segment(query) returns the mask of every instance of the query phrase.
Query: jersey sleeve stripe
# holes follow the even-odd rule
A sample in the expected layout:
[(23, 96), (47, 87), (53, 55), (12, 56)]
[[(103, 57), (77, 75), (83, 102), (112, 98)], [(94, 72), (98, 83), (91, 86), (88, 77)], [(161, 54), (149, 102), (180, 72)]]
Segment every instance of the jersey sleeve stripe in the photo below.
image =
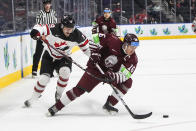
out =
[(51, 34), (50, 33), (48, 25), (46, 24), (47, 31), (47, 35)]
[(89, 42), (88, 38), (83, 44), (79, 45), (79, 47), (83, 47)]

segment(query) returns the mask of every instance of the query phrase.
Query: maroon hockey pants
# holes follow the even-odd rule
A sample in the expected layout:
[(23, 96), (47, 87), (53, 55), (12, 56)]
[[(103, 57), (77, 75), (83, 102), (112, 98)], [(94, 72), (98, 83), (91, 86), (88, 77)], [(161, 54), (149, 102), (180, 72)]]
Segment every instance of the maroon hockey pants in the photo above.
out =
[[(91, 76), (86, 72), (85, 72), (80, 80), (77, 85), (77, 86), (66, 92), (67, 95), (70, 100), (72, 101), (78, 97), (79, 97), (86, 92), (90, 92), (102, 81), (100, 81), (95, 78)], [(126, 94), (129, 88), (131, 88), (132, 83), (132, 79), (130, 79), (125, 82), (121, 84), (115, 85), (115, 86), (118, 90), (124, 94)], [(87, 68), (87, 71), (98, 77), (104, 78), (103, 77), (103, 76), (99, 71), (95, 69)], [(109, 100), (113, 106), (114, 105), (119, 101), (115, 98), (116, 97), (111, 96), (108, 97), (110, 97)]]

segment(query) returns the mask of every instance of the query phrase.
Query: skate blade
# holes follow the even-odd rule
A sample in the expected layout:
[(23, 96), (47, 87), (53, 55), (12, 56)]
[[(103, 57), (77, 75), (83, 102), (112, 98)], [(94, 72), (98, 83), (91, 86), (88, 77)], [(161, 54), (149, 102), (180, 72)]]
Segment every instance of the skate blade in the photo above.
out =
[(106, 113), (104, 114), (106, 114), (114, 116), (118, 114), (117, 112), (113, 111), (109, 111), (105, 109), (102, 110)]
[(31, 108), (31, 106), (27, 106), (23, 105), (22, 108)]
[(22, 108), (31, 108), (31, 105), (30, 104), (28, 105), (23, 104)]
[(51, 113), (49, 112), (48, 112), (44, 115), (47, 117), (52, 117)]

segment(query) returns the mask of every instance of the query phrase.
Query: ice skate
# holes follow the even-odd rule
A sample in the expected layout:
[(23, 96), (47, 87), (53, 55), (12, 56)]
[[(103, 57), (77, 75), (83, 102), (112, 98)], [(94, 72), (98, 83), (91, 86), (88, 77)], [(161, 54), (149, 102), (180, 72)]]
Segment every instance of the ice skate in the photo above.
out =
[(33, 103), (39, 99), (42, 95), (38, 93), (37, 95), (37, 93), (33, 93), (33, 94), (32, 98), (29, 99), (24, 102), (24, 108), (28, 108), (31, 107)]
[(108, 101), (104, 104), (103, 109), (106, 113), (108, 113), (112, 115), (114, 115), (118, 113), (118, 109), (114, 107), (111, 105), (110, 104), (108, 100), (106, 100)]
[(46, 115), (49, 117), (53, 116), (59, 111), (54, 104), (53, 106), (48, 109), (48, 113)]
[(30, 100), (26, 100), (24, 103), (24, 108), (28, 108), (31, 107), (32, 102), (31, 104)]

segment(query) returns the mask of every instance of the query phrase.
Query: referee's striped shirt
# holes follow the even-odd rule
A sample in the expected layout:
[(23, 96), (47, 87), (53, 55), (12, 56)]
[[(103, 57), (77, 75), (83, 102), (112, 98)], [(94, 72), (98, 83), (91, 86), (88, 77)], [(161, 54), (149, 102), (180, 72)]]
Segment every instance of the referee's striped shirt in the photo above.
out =
[(56, 24), (57, 23), (56, 12), (54, 10), (50, 9), (50, 12), (45, 12), (47, 11), (40, 10), (39, 14), (36, 16), (36, 24), (46, 24), (50, 25), (51, 24)]

